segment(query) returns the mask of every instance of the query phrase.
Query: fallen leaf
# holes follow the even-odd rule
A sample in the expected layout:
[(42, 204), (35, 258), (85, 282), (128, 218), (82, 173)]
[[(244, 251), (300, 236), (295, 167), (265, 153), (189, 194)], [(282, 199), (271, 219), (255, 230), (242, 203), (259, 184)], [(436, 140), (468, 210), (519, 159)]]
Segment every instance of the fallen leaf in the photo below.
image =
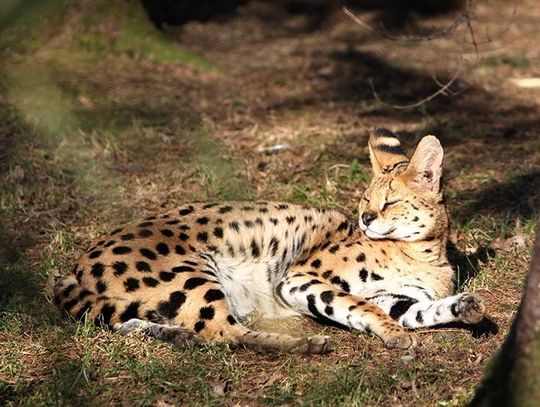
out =
[(224, 379), (219, 381), (210, 383), (212, 390), (213, 393), (218, 396), (223, 397), (230, 391), (230, 388), (228, 380)]

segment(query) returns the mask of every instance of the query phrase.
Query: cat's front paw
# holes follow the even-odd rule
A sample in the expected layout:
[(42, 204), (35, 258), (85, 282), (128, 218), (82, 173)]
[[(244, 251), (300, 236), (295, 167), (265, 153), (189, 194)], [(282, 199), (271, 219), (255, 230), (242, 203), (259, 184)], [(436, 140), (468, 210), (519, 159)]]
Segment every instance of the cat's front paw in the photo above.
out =
[(483, 301), (481, 297), (475, 294), (468, 293), (464, 293), (456, 303), (452, 307), (452, 312), (460, 318), (460, 320), (468, 324), (475, 324), (480, 322), (484, 318), (485, 312), (485, 306)]
[(384, 341), (385, 345), (388, 349), (411, 349), (415, 348), (418, 344), (418, 339), (417, 335), (411, 332), (404, 331), (399, 333), (394, 334), (390, 337)]

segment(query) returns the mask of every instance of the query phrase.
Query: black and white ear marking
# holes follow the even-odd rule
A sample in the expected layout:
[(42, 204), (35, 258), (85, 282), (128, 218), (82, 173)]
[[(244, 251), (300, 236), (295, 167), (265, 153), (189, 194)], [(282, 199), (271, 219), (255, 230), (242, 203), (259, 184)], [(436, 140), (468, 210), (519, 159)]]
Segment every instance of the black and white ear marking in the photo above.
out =
[(374, 130), (370, 136), (368, 144), (369, 149), (369, 153), (373, 171), (375, 175), (386, 174), (399, 167), (400, 168), (406, 167), (408, 160), (401, 146), (399, 139), (389, 130), (385, 128), (379, 127)]

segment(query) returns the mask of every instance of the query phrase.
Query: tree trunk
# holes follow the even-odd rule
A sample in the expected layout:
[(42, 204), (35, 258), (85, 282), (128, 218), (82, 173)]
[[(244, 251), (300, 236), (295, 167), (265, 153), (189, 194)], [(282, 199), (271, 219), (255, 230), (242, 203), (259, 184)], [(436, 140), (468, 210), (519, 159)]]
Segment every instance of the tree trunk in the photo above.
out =
[(540, 406), (540, 222), (537, 229), (532, 259), (524, 292), (518, 312), (510, 331), (506, 339), (498, 353), (487, 366), (483, 379), (471, 403), (474, 407), (503, 406), (521, 407), (526, 406)]

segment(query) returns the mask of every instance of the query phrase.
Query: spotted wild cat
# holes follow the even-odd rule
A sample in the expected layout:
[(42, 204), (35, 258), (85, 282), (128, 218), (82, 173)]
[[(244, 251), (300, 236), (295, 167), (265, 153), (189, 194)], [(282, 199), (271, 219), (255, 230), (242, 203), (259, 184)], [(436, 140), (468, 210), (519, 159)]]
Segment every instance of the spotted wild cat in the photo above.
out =
[(260, 347), (299, 353), (324, 353), (330, 350), (329, 338), (320, 336), (300, 337), (251, 331), (241, 323), (242, 318), (255, 311), (267, 317), (304, 315), (335, 323), (357, 331), (372, 331), (389, 347), (406, 349), (417, 345), (417, 338), (411, 329), (459, 321), (473, 324), (481, 320), (486, 309), (478, 295), (464, 293), (454, 295), (454, 273), (447, 260), (445, 249), (448, 225), (440, 184), (443, 150), (435, 136), (426, 136), (419, 143), (411, 159), (406, 157), (397, 138), (389, 130), (377, 129), (368, 140), (374, 177), (360, 202), (358, 224), (337, 210), (313, 208), (282, 202), (226, 202), (185, 204), (178, 209), (156, 214), (114, 230), (93, 244), (79, 260), (72, 273), (55, 282), (55, 302), (75, 319), (83, 316), (123, 333), (136, 329), (179, 346), (202, 341), (228, 341)]

